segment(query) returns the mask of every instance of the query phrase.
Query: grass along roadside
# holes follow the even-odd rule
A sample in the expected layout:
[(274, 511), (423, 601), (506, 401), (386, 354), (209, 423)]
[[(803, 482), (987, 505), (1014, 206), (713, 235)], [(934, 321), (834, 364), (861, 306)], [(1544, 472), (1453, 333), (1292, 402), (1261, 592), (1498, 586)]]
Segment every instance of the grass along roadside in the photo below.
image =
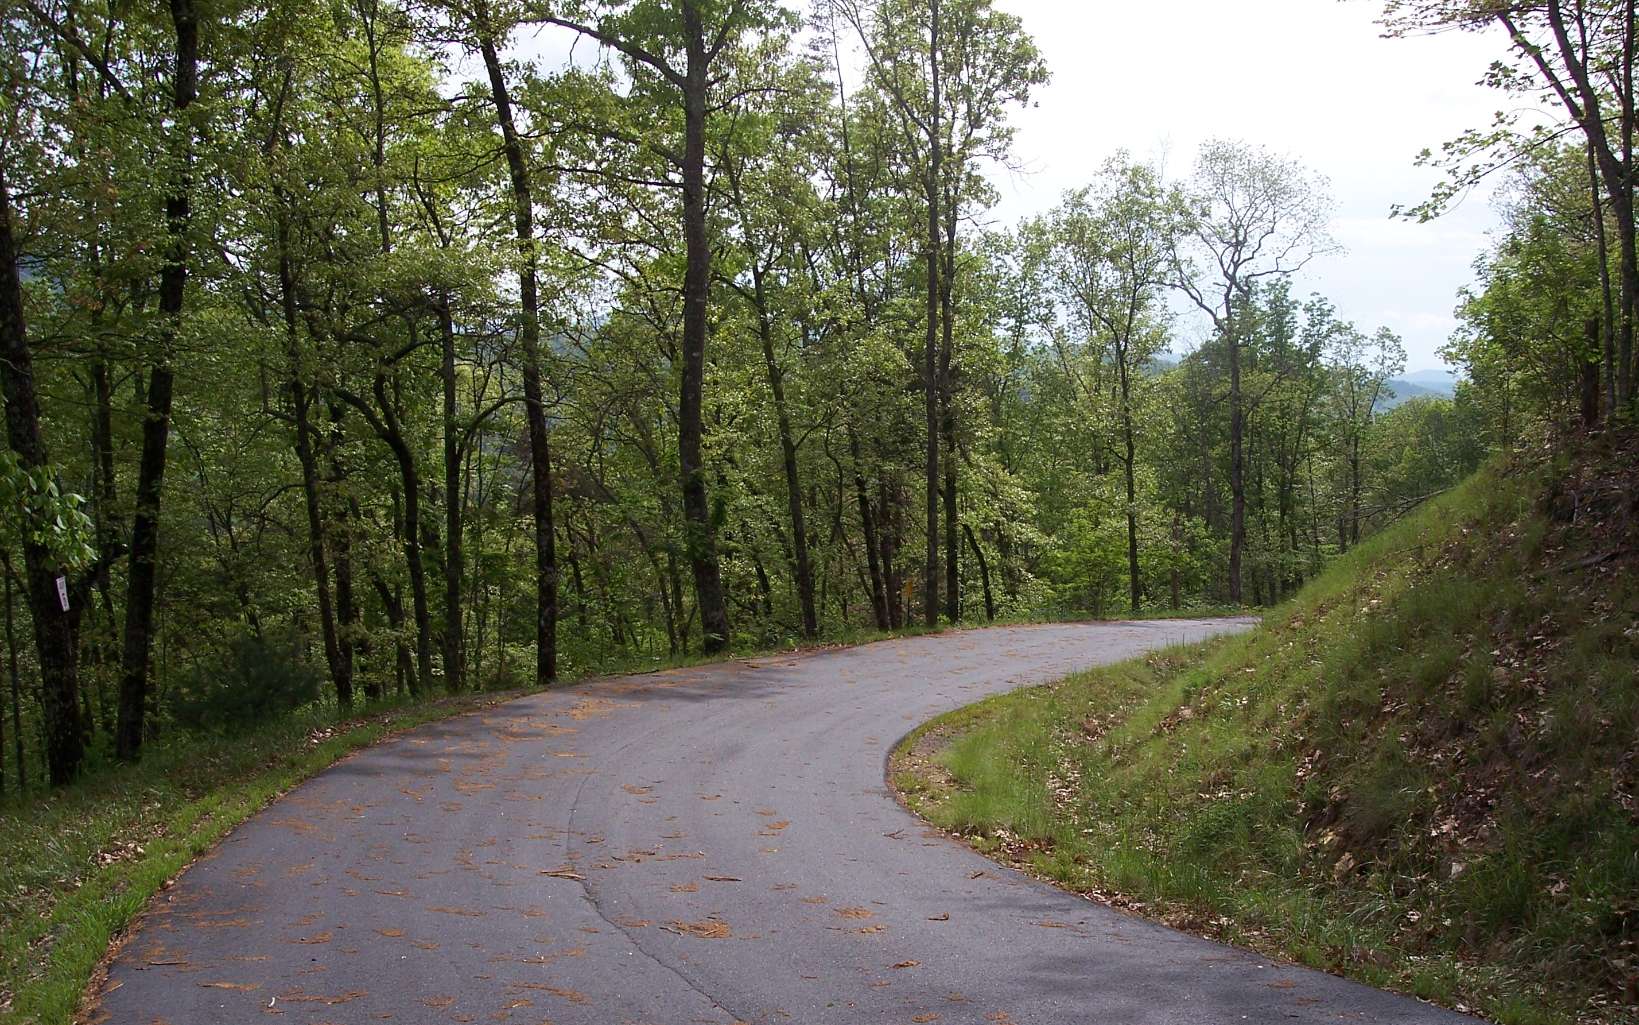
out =
[(931, 722), (905, 740), (890, 762), (890, 779), (910, 809), (990, 855), (1079, 893), (1203, 934), (1515, 1025), (1632, 1021), (1639, 1006), (1639, 816), (1633, 811), (1638, 737), (1639, 593), (1628, 565), (1590, 582), (1572, 583), (1557, 568), (1625, 544), (1587, 519), (1600, 493), (1627, 493), (1577, 468), (1557, 467), (1549, 476), (1575, 480), (1583, 517), (1574, 531), (1553, 512), (1560, 487), (1533, 473), (1489, 473), (1357, 549), (1252, 633), (1170, 651), (987, 700)]

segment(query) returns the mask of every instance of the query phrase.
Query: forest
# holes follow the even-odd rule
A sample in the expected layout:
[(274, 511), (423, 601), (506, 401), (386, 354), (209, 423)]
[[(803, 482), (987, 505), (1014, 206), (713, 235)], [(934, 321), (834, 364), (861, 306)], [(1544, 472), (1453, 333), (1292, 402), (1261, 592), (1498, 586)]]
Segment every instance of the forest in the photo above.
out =
[(672, 660), (959, 623), (1151, 615), (1278, 604), (1366, 536), (1456, 484), (1494, 452), (1593, 429), (1634, 411), (1633, 13), (1631, 0), (1525, 3), (1394, 0), (1383, 16), (1391, 34), (1503, 26), (1492, 83), (1558, 120), (1481, 126), (1429, 157), (1449, 182), (1407, 216), (1432, 217), (1481, 177), (1501, 184), (1503, 225), (1479, 263), (1445, 356), (1463, 373), (1454, 397), (1397, 395), (1406, 350), (1387, 328), (1350, 323), (1293, 277), (1334, 250), (1327, 183), (1298, 160), (1249, 139), (1208, 141), (1177, 172), (1125, 153), (1097, 166), (1046, 215), (1001, 224), (993, 173), (1011, 166), (1016, 117), (1052, 76), (1021, 19), (988, 0), (552, 0), (168, 0), (18, 0), (0, 20), (0, 361), (8, 445), (0, 471), (6, 674), (0, 783), (8, 794), (64, 783), (178, 733), (237, 729), (304, 704), (354, 710), (384, 699), (521, 687)]

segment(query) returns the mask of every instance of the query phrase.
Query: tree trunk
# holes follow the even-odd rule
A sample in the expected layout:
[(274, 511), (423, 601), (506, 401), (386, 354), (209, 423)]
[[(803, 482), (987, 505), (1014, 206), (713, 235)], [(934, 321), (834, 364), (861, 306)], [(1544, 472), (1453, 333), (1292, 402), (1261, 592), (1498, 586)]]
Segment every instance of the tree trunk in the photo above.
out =
[(1597, 428), (1600, 418), (1600, 362), (1595, 353), (1599, 340), (1599, 318), (1589, 318), (1584, 325), (1591, 352), (1585, 354), (1579, 368), (1579, 390), (1581, 425), (1584, 432), (1591, 432)]
[[(532, 510), (536, 559), (536, 686), (545, 687), (557, 678), (558, 575), (552, 510), (551, 459), (542, 392), (538, 287), (538, 260), (531, 181), (523, 146), (516, 129), (510, 95), (500, 63), (486, 6), (479, 4), (479, 42), (491, 88), (512, 190), (515, 235), (519, 253), (520, 326), (519, 337), (523, 353), (523, 378), (532, 471)], [(701, 75), (701, 107), (703, 119), (705, 79)], [(700, 142), (703, 181), (703, 133)], [(704, 314), (702, 297), (701, 329), (704, 333)], [(705, 230), (702, 212), (701, 235)]]
[[(362, 519), (355, 500), (350, 499), (340, 505), (332, 529), (325, 532), (332, 549), (340, 667), (350, 686), (357, 678), (357, 669), (361, 657), (365, 652), (365, 636), (362, 620), (362, 610), (355, 598), (352, 558), (352, 525)], [(330, 404), (331, 429), (323, 444), (329, 463), (328, 483), (338, 489), (346, 478), (337, 452), (345, 422), (342, 407)], [(366, 699), (373, 701), (383, 697), (378, 677), (366, 674), (362, 682)]]
[[(51, 551), (26, 531), (23, 543), (28, 596), (40, 672), (48, 774), (53, 786), (68, 783), (77, 775), (85, 751), (78, 689), (77, 651), (78, 613), (59, 600), (58, 584), (67, 570), (57, 565)], [(14, 242), (10, 197), (0, 165), (0, 389), (4, 398), (8, 444), (25, 471), (51, 473), (51, 465), (40, 427), (40, 413), (25, 318), (17, 249)]]
[(110, 652), (118, 650), (120, 643), (120, 622), (114, 610), (110, 566), (122, 543), (119, 539), (124, 528), (118, 509), (112, 420), (113, 390), (107, 362), (100, 353), (92, 368), (94, 409), (92, 421), (95, 485), (94, 489), (98, 568), (94, 582), (105, 612), (106, 628), (103, 643)]
[(871, 599), (875, 626), (880, 630), (888, 630), (891, 626), (886, 589), (879, 555), (877, 529), (868, 493), (866, 480), (863, 472), (858, 434), (850, 423), (847, 430), (853, 466), (853, 474), (856, 502), (861, 520), (868, 567)]
[(1181, 572), (1178, 567), (1177, 562), (1181, 555), (1182, 545), (1182, 522), (1181, 513), (1175, 510), (1171, 535), (1173, 547), (1173, 564), (1170, 569), (1170, 604), (1173, 611), (1181, 610)]
[(171, 0), (170, 6), (176, 46), (172, 90), (177, 172), (165, 201), (168, 246), (159, 286), (160, 334), (158, 360), (150, 372), (128, 571), (128, 589), (116, 743), (116, 755), (125, 761), (138, 758), (144, 733), (143, 722), (148, 703), (149, 658), (152, 644), (159, 527), (174, 378), (170, 364), (172, 347), (179, 329), (185, 294), (189, 257), (188, 232), (191, 215), (191, 142), (185, 114), (197, 96), (198, 24), (192, 0)]
[(21, 719), (21, 675), (19, 670), (14, 608), (14, 576), (8, 555), (3, 558), (5, 632), (7, 648), (13, 734), (16, 768), (16, 789), (20, 794), (27, 785), (27, 771)]
[(775, 408), (792, 534), (792, 557), (800, 608), (802, 637), (812, 640), (818, 636), (817, 615), (814, 596), (814, 586), (800, 482), (797, 447), (786, 401), (782, 371), (775, 356), (772, 325), (768, 309), (763, 270), (755, 264), (752, 268), (754, 292), (757, 308), (759, 333), (767, 376)]
[(682, 2), (687, 62), (683, 87), (685, 138), (682, 166), (683, 228), (686, 256), (683, 297), (682, 360), (679, 407), (679, 448), (686, 549), (692, 572), (701, 619), (704, 653), (713, 655), (727, 647), (730, 630), (702, 461), (704, 356), (707, 337), (711, 258), (707, 228), (705, 158), (709, 55), (700, 13), (695, 0)]
[(939, 534), (940, 488), (939, 457), (940, 435), (938, 359), (940, 298), (939, 289), (941, 236), (940, 197), (943, 144), (939, 128), (942, 98), (939, 65), (940, 0), (930, 0), (931, 25), (929, 43), (930, 81), (932, 99), (928, 137), (929, 148), (925, 194), (927, 208), (926, 243), (926, 327), (923, 358), (923, 380), (926, 428), (925, 477), (925, 553), (923, 579), (923, 615), (925, 626), (937, 626), (939, 605)]
[(1360, 507), (1362, 491), (1360, 447), (1359, 429), (1351, 440), (1349, 459), (1350, 487), (1349, 496), (1349, 543), (1356, 546), (1359, 542), (1361, 534), (1360, 527)]
[[(573, 533), (570, 529), (571, 520), (566, 519), (567, 560), (571, 570), (571, 579), (576, 601), (575, 605), (576, 619), (579, 634), (585, 639), (589, 634), (588, 609), (589, 600), (580, 561), (576, 553)], [(619, 643), (618, 632), (614, 643)], [(613, 609), (610, 617), (613, 621)]]
[(350, 660), (344, 659), (342, 643), (337, 629), (331, 596), (330, 579), (323, 524), (322, 503), (311, 419), (312, 398), (302, 370), (294, 273), (290, 257), (289, 223), (280, 198), (281, 207), (278, 226), (279, 264), (282, 309), (285, 322), (289, 373), (289, 389), (292, 397), (296, 451), (301, 469), (304, 499), (307, 518), (310, 568), (313, 574), (326, 659), (339, 705), (344, 711), (351, 708), (353, 697)]
[(987, 621), (995, 620), (996, 609), (990, 582), (990, 577), (987, 560), (970, 526), (963, 523), (963, 529), (980, 571)]
[(400, 697), (407, 692), (416, 693), (421, 688), (416, 676), (416, 669), (410, 645), (406, 643), (403, 636), (405, 623), (404, 606), (401, 589), (389, 588), (382, 578), (372, 572), (371, 580), (382, 603), (390, 627), (395, 635), (395, 690)]
[(1127, 547), (1131, 616), (1137, 617), (1140, 613), (1142, 593), (1139, 560), (1136, 490), (1136, 451), (1135, 430), (1131, 406), (1131, 383), (1124, 352), (1119, 369), (1121, 394), (1121, 416), (1125, 454), (1124, 469), (1126, 501)]
[(431, 684), (431, 624), (421, 537), (420, 496), (421, 488), (418, 468), (396, 412), (396, 402), (386, 394), (387, 376), (378, 369), (373, 382), (374, 397), (383, 419), (373, 424), (394, 455), (399, 468), (403, 492), (402, 547), (411, 586), (412, 612), (416, 631), (414, 643), (416, 674), (411, 681), (411, 691), (416, 694)]
[(1232, 501), (1230, 549), (1228, 571), (1228, 591), (1230, 603), (1238, 606), (1242, 600), (1242, 561), (1245, 542), (1245, 524), (1246, 502), (1244, 479), (1244, 412), (1241, 388), (1240, 343), (1235, 334), (1237, 327), (1232, 320), (1226, 320), (1225, 334), (1230, 370), (1230, 441), (1231, 453), (1230, 480)]
[[(8, 577), (5, 583), (5, 598), (4, 605), (5, 625), (8, 648), (8, 662), (14, 695), (16, 690), (17, 671), (13, 622), (13, 607), (11, 583)], [(0, 711), (0, 800), (4, 800), (5, 782), (4, 718), (3, 711)], [(19, 777), (24, 770), (20, 756), (18, 762)], [(21, 778), (16, 789), (21, 793), (22, 787)]]
[(442, 293), (437, 304), (441, 341), (441, 371), (443, 398), (443, 444), (445, 517), (444, 590), (444, 626), (442, 652), (446, 687), (452, 692), (461, 690), (464, 684), (464, 659), (462, 585), (464, 576), (463, 527), (462, 457), (457, 420), (457, 404), (455, 334), (448, 294)]
[(1616, 321), (1612, 285), (1610, 278), (1608, 238), (1596, 159), (1592, 142), (1587, 145), (1587, 164), (1591, 189), (1592, 216), (1599, 273), (1602, 318), (1600, 322), (1599, 341), (1602, 356), (1607, 409), (1614, 412), (1617, 408), (1617, 388), (1618, 376), (1616, 364), (1615, 337)]
[(1631, 404), (1634, 400), (1634, 378), (1639, 372), (1634, 360), (1639, 358), (1633, 351), (1634, 323), (1639, 311), (1634, 309), (1634, 303), (1639, 301), (1639, 245), (1634, 238), (1634, 144), (1636, 113), (1635, 94), (1636, 0), (1625, 0), (1622, 35), (1620, 136), (1622, 166), (1626, 172), (1621, 180), (1620, 189), (1625, 198), (1625, 228), (1628, 233), (1623, 245), (1627, 272), (1624, 290), (1626, 301), (1621, 362), (1618, 372), (1622, 379), (1619, 383), (1620, 399)]
[(904, 626), (910, 613), (901, 574), (895, 562), (899, 549), (903, 520), (900, 505), (904, 498), (896, 480), (892, 491), (887, 480), (879, 480), (877, 511), (879, 519), (879, 535), (885, 594), (888, 606), (890, 629), (898, 629)]
[[(758, 585), (758, 593), (761, 600), (761, 614), (765, 620), (771, 620), (773, 615), (772, 600), (772, 584), (762, 560), (754, 547), (748, 546), (751, 560)], [(758, 607), (753, 603), (751, 606), (754, 618)]]
[(1625, 405), (1633, 401), (1633, 345), (1639, 295), (1639, 235), (1635, 223), (1632, 140), (1634, 127), (1633, 66), (1634, 33), (1634, 0), (1626, 2), (1620, 82), (1611, 77), (1621, 107), (1618, 118), (1620, 155), (1612, 145), (1602, 105), (1600, 84), (1592, 79), (1587, 54), (1578, 52), (1566, 29), (1562, 4), (1557, 0), (1545, 7), (1564, 68), (1569, 71), (1580, 105), (1549, 67), (1541, 49), (1525, 45), (1508, 11), (1499, 11), (1495, 16), (1555, 84), (1567, 108), (1586, 135), (1609, 198), (1618, 236), (1620, 305), (1621, 317), (1618, 357), (1617, 401)]
[(944, 447), (943, 478), (943, 500), (945, 543), (945, 613), (947, 620), (953, 623), (961, 619), (959, 544), (957, 501), (958, 496), (955, 407), (953, 286), (955, 272), (958, 211), (954, 195), (947, 192), (944, 205), (946, 231), (943, 245), (940, 284), (941, 344), (939, 372), (940, 424)]
[(693, 616), (685, 616), (680, 572), (677, 564), (676, 553), (668, 546), (666, 556), (666, 582), (669, 586), (669, 594), (667, 607), (668, 623), (671, 633), (672, 654), (687, 655), (689, 650), (688, 622)]

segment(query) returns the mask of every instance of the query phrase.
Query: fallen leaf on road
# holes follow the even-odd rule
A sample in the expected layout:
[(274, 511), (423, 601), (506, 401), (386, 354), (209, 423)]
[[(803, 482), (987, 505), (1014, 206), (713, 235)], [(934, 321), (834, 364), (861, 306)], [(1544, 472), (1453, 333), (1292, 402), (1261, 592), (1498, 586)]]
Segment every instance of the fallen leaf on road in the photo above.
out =
[(920, 966), (920, 962), (916, 960), (908, 960), (896, 963), (890, 966), (893, 969), (905, 969)]
[(330, 1006), (351, 1002), (367, 995), (364, 990), (356, 990), (337, 995), (309, 994), (298, 991), (279, 995), (278, 999), (291, 1003), (318, 1003)]
[(551, 870), (543, 870), (540, 874), (552, 877), (578, 881), (582, 881), (586, 878), (578, 873), (566, 868)]
[(664, 928), (675, 933), (707, 939), (716, 939), (729, 938), (732, 934), (730, 927), (724, 922), (709, 919), (699, 922), (670, 921)]

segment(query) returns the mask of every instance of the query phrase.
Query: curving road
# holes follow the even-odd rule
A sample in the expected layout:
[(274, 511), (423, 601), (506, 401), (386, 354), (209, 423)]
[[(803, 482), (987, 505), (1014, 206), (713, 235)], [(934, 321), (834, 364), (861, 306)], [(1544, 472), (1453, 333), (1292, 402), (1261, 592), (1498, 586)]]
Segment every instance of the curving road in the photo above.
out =
[(926, 828), (894, 802), (884, 785), (884, 758), (898, 737), (928, 717), (994, 692), (1242, 625), (1225, 620), (983, 629), (610, 680), (532, 697), (416, 730), (347, 759), (268, 807), (161, 894), (112, 963), (97, 1019), (135, 1025), (506, 1022), (533, 1025), (922, 1022), (1045, 1025), (1049, 1023), (1470, 1022), (1474, 1020), (1146, 923), (1016, 875)]

